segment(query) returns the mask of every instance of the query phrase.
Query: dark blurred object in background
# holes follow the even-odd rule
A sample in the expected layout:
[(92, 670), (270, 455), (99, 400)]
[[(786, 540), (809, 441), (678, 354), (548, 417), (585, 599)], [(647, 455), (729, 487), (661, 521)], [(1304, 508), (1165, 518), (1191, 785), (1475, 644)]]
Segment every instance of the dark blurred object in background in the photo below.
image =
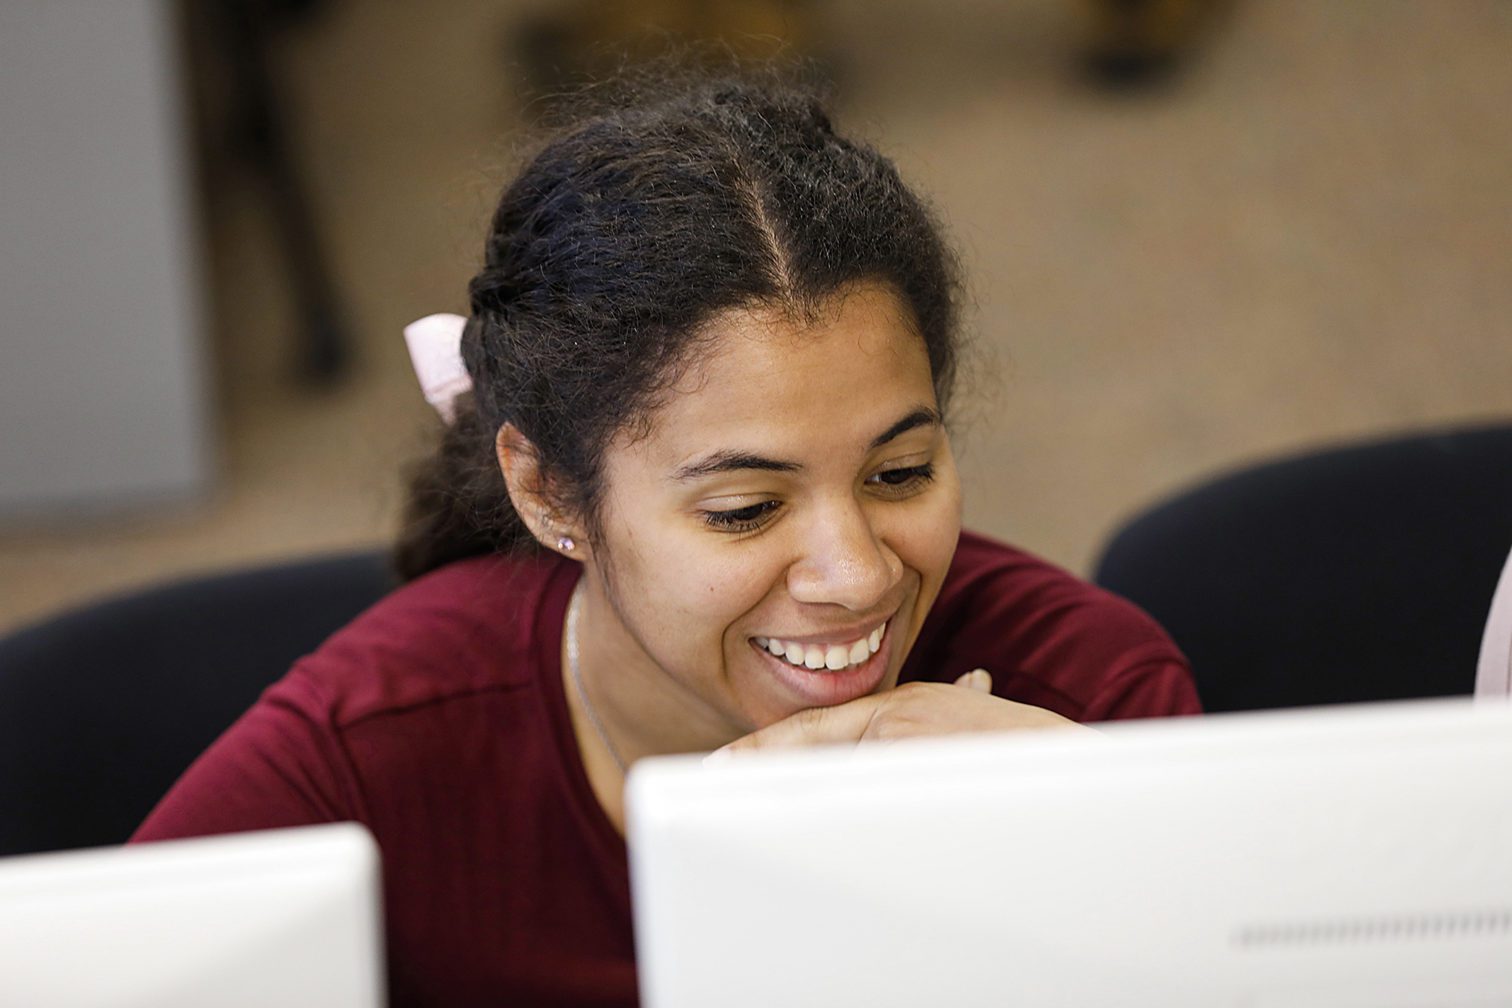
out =
[(1194, 51), (1212, 29), (1229, 0), (1084, 0), (1092, 16), (1092, 38), (1086, 58), (1086, 69), (1095, 83), (1111, 90), (1133, 90), (1167, 80), (1191, 59)]
[(616, 69), (662, 56), (669, 45), (679, 47), (713, 43), (709, 52), (756, 60), (782, 56), (821, 57), (823, 51), (811, 0), (587, 0), (567, 0), (551, 11), (522, 22), (512, 34), (513, 57), (522, 64), (533, 94), (544, 97), (582, 81), (610, 76)]
[(288, 288), (294, 297), (301, 326), (292, 369), (297, 379), (320, 388), (339, 380), (351, 367), (354, 350), (343, 316), (316, 215), (289, 140), (287, 114), (272, 67), (272, 52), (281, 35), (318, 15), (325, 4), (319, 0), (187, 0), (189, 31), (203, 38), (206, 55), (220, 73), (223, 109), (208, 109), (203, 94), (199, 104), (201, 127), (211, 145), (232, 152), (257, 178), (268, 201), (286, 270)]

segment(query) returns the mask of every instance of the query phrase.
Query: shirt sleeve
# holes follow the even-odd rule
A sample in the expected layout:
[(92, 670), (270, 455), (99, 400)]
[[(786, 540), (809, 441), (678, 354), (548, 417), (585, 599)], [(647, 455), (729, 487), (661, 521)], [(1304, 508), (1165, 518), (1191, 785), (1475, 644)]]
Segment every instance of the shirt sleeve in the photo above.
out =
[(1203, 711), (1190, 670), (1184, 659), (1173, 657), (1140, 664), (1109, 680), (1091, 700), (1083, 711), (1082, 720), (1088, 722), (1147, 717), (1195, 715)]
[(271, 689), (190, 766), (137, 830), (130, 843), (359, 819), (353, 773), (316, 684), (301, 674), (297, 669)]

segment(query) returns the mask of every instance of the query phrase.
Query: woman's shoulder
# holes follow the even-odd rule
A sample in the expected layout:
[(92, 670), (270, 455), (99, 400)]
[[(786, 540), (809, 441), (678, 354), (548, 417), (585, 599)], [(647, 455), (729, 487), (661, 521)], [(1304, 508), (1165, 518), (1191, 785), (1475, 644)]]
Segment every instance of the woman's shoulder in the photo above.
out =
[(1000, 613), (1013, 612), (1027, 619), (1041, 619), (1050, 614), (1076, 615), (1114, 626), (1133, 634), (1169, 641), (1161, 627), (1132, 603), (1026, 550), (973, 531), (963, 530), (936, 607), (946, 613), (957, 607), (986, 607)]
[(453, 562), (399, 587), (328, 638), (317, 650), (299, 661), (275, 691), (322, 707), (324, 716), (339, 728), (373, 716), (456, 700), (532, 687), (539, 679), (543, 611), (555, 583), (565, 597), (572, 581), (559, 558), (522, 558), (490, 554)]
[[(963, 530), (954, 560), (910, 659), (914, 678), (948, 680), (975, 667), (986, 667), (1000, 683), (1014, 683), (1021, 697), (1078, 718), (1099, 708), (1111, 691), (1140, 676), (1155, 676), (1189, 685), (1190, 674), (1185, 658), (1163, 629), (1137, 606), (1029, 552), (978, 533)], [(1195, 708), (1195, 692), (1177, 706)]]

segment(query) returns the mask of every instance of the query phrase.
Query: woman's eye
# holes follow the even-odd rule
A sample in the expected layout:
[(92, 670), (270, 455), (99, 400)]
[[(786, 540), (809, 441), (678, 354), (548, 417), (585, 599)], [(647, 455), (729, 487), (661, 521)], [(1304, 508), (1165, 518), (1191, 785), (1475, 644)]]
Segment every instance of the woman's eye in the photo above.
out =
[(703, 511), (705, 523), (721, 531), (740, 532), (753, 530), (763, 524), (769, 514), (779, 506), (778, 501), (766, 501), (742, 508), (720, 511)]
[(867, 482), (882, 486), (891, 491), (898, 491), (916, 488), (930, 481), (934, 474), (933, 464), (924, 464), (918, 466), (890, 469), (874, 474)]

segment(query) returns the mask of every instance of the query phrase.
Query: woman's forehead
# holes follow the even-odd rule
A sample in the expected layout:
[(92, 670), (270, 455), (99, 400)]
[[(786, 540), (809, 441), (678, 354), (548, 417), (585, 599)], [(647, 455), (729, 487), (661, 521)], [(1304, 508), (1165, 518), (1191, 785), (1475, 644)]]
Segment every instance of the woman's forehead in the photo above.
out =
[(888, 288), (872, 285), (846, 292), (801, 318), (777, 310), (749, 309), (727, 313), (707, 327), (700, 359), (668, 389), (638, 440), (650, 460), (662, 465), (686, 465), (687, 456), (718, 448), (814, 453), (873, 442), (877, 433), (911, 412), (936, 408), (928, 354), (909, 313)]

